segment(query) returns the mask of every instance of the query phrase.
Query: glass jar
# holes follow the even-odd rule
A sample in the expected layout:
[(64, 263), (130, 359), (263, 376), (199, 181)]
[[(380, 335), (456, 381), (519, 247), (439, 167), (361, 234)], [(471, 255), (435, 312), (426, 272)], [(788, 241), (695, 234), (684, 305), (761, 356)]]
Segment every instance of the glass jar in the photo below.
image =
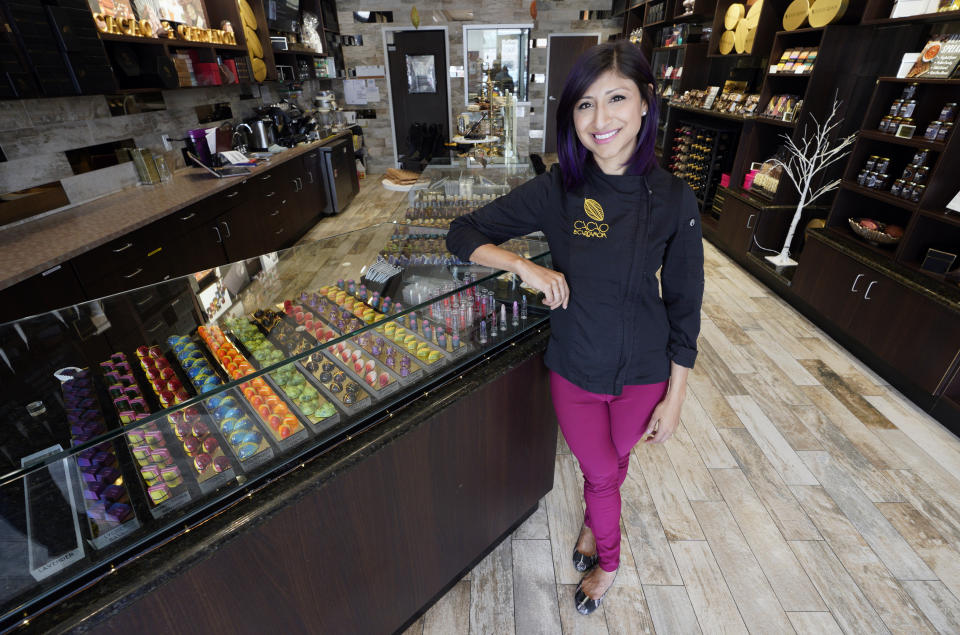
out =
[(937, 142), (944, 142), (952, 129), (954, 125), (952, 122), (942, 122), (937, 134)]
[(914, 185), (910, 195), (910, 200), (915, 203), (919, 203), (925, 191), (926, 185), (918, 184)]
[(922, 149), (915, 153), (911, 162), (911, 164), (918, 166), (922, 166), (926, 165), (927, 160), (929, 152), (930, 151), (926, 149)]
[(900, 110), (903, 104), (903, 100), (897, 98), (891, 105), (889, 110), (888, 115), (892, 117), (898, 116), (900, 114)]
[(868, 173), (865, 184), (866, 188), (875, 189), (877, 185), (880, 175), (875, 171)]
[(886, 190), (889, 184), (890, 179), (888, 173), (882, 172), (884, 173), (878, 173), (877, 177), (875, 181), (874, 189), (881, 190)]
[(911, 182), (905, 182), (901, 189), (899, 194), (900, 198), (909, 200), (912, 194), (913, 188), (916, 186)]
[(918, 83), (911, 83), (903, 89), (901, 97), (902, 100), (907, 100), (915, 98), (917, 91), (918, 87)]
[(879, 157), (875, 163), (874, 170), (880, 173), (885, 173), (888, 171), (890, 163), (890, 158), (886, 157)]
[(866, 186), (867, 178), (871, 172), (868, 168), (863, 168), (859, 173), (857, 179), (857, 184), (864, 187)]
[(901, 178), (908, 182), (913, 182), (915, 171), (915, 166), (909, 165), (905, 167)]
[(908, 99), (902, 103), (898, 115), (905, 118), (912, 117), (915, 111), (917, 103), (915, 99)]
[(940, 121), (934, 121), (929, 123), (924, 134), (924, 138), (931, 141), (936, 141), (942, 122)]
[(864, 169), (869, 172), (870, 171), (874, 171), (876, 164), (880, 157), (876, 155), (871, 155), (866, 162), (864, 166)]
[(924, 184), (929, 176), (930, 168), (926, 166), (915, 166), (915, 169), (913, 178), (913, 182), (917, 184)]
[(905, 181), (902, 179), (897, 179), (892, 185), (889, 193), (895, 196), (900, 196), (901, 191), (905, 185)]
[(880, 132), (884, 132), (885, 133), (889, 131), (889, 127), (892, 122), (893, 117), (889, 115), (883, 117), (880, 123), (878, 128)]
[(945, 104), (942, 110), (938, 119), (943, 122), (947, 122), (952, 121), (955, 117), (957, 112), (958, 106), (957, 102), (950, 102)]

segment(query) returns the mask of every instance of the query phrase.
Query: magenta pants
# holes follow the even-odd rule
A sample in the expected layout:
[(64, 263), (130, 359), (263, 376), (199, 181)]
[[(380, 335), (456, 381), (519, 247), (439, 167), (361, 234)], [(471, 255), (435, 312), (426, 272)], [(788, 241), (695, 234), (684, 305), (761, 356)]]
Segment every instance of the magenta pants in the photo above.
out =
[(552, 398), (561, 431), (569, 447), (578, 460), (584, 476), (584, 497), (586, 505), (584, 524), (592, 530), (596, 539), (600, 567), (609, 572), (615, 571), (619, 566), (621, 501), (620, 488), (626, 478), (631, 450), (644, 434), (653, 411), (666, 395), (668, 381), (652, 384), (624, 386), (620, 396), (593, 393), (580, 388), (551, 370), (551, 386)]

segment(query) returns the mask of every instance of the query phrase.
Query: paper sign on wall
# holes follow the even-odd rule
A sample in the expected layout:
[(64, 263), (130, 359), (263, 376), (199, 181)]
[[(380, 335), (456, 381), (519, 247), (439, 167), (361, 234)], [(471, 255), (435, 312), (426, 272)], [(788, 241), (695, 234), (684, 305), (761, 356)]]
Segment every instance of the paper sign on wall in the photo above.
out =
[(344, 81), (344, 90), (345, 102), (348, 104), (363, 105), (367, 104), (366, 91), (366, 80), (355, 80), (349, 79)]

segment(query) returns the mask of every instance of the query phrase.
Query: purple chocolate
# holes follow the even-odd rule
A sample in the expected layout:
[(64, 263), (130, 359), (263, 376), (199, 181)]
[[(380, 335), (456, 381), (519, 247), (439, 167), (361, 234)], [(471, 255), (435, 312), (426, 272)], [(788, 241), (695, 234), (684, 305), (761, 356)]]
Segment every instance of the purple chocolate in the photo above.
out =
[(120, 471), (112, 467), (104, 467), (97, 472), (97, 478), (100, 482), (109, 484), (115, 481), (120, 477)]
[(102, 483), (97, 483), (95, 482), (87, 484), (87, 486), (84, 490), (84, 497), (89, 500), (97, 501), (101, 499), (101, 495), (107, 486)]
[(225, 456), (220, 456), (215, 459), (213, 463), (215, 471), (219, 473), (224, 471), (230, 469), (231, 465), (229, 459)]
[(91, 519), (101, 521), (106, 519), (106, 509), (104, 503), (100, 502), (95, 502), (97, 503), (90, 504), (87, 509), (87, 516)]
[(114, 502), (121, 500), (126, 497), (126, 491), (122, 486), (114, 485), (108, 485), (103, 491), (101, 495), (102, 499)]
[(106, 513), (107, 517), (115, 522), (122, 523), (131, 517), (133, 513), (132, 509), (129, 505), (122, 503), (116, 503), (107, 508)]

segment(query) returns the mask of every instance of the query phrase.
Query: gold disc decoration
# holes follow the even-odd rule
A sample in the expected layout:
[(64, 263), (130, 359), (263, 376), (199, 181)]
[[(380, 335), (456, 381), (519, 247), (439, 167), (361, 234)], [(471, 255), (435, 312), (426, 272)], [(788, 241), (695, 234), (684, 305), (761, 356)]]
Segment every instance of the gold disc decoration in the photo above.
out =
[(758, 26), (763, 7), (763, 0), (757, 0), (756, 4), (753, 4), (747, 12), (745, 19), (749, 28), (756, 29)]
[(745, 51), (748, 53), (752, 53), (756, 35), (757, 29), (748, 29), (745, 46)]
[(783, 17), (783, 28), (787, 31), (792, 31), (801, 28), (808, 18), (810, 7), (808, 0), (793, 0), (788, 6)]
[(256, 31), (245, 25), (244, 26), (244, 34), (247, 44), (248, 51), (250, 52), (252, 58), (263, 58), (263, 51), (259, 36)]
[(838, 20), (843, 16), (847, 9), (848, 5), (848, 0), (817, 0), (810, 8), (808, 20), (811, 27), (817, 28), (825, 26)]
[(719, 44), (719, 49), (720, 53), (725, 55), (731, 53), (734, 47), (735, 39), (734, 31), (727, 30), (722, 33)]
[(254, 58), (251, 63), (254, 79), (259, 82), (263, 82), (266, 78), (267, 74), (266, 66), (263, 60), (259, 58)]
[(738, 24), (734, 32), (734, 44), (736, 52), (741, 54), (747, 52), (746, 44), (749, 28), (745, 20), (741, 20)]
[(247, 26), (255, 30), (257, 29), (257, 23), (255, 15), (247, 0), (238, 0), (238, 5), (243, 25)]
[(746, 13), (746, 9), (744, 5), (739, 3), (734, 3), (729, 6), (725, 14), (724, 21), (724, 25), (727, 30), (734, 30), (741, 19), (743, 19)]

